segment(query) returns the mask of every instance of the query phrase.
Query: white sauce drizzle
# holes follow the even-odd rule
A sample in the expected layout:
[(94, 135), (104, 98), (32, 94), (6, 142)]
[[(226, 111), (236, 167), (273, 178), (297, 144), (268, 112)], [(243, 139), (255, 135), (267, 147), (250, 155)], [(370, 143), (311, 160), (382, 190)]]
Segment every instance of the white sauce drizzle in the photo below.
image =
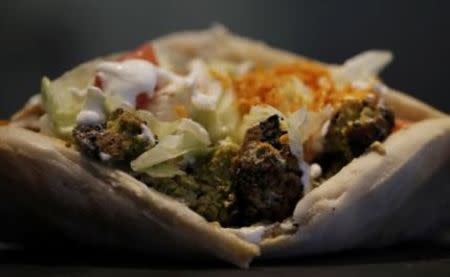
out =
[(302, 176), (301, 179), (304, 189), (304, 194), (306, 194), (310, 192), (312, 188), (310, 180), (310, 167), (306, 162), (302, 160), (303, 161), (299, 161), (299, 168), (300, 168), (302, 172)]
[(156, 141), (155, 136), (151, 130), (144, 124), (141, 124), (142, 134), (140, 135), (139, 136), (144, 139), (148, 140), (152, 146), (156, 144)]
[(322, 170), (320, 165), (316, 163), (313, 163), (310, 167), (310, 176), (312, 180), (319, 178), (322, 174)]
[(157, 68), (151, 63), (144, 60), (135, 59), (132, 59), (120, 62), (104, 62), (98, 65), (97, 70), (98, 77), (101, 78), (104, 94), (119, 98), (123, 103), (136, 108), (136, 97), (141, 93), (146, 93), (149, 98), (153, 97), (155, 88), (157, 83)]
[(87, 91), (86, 98), (84, 105), (81, 111), (77, 117), (77, 124), (87, 124), (92, 125), (102, 123), (105, 121), (106, 117), (104, 111), (104, 104), (105, 98), (101, 90), (95, 87), (88, 87)]
[(111, 160), (112, 156), (106, 153), (102, 152), (100, 152), (99, 156), (102, 161), (106, 162), (110, 160)]

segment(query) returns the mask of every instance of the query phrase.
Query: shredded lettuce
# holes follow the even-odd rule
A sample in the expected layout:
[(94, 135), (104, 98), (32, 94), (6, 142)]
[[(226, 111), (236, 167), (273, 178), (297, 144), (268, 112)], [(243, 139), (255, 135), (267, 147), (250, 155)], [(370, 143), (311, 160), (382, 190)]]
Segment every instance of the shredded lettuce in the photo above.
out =
[(237, 65), (218, 61), (209, 64), (196, 60), (191, 65), (194, 76), (196, 76), (197, 85), (194, 89), (191, 100), (192, 100), (191, 115), (193, 119), (203, 125), (210, 135), (212, 141), (216, 142), (228, 136), (237, 128), (240, 121), (240, 116), (238, 108), (236, 96), (231, 88), (227, 88), (211, 75), (213, 71), (225, 78), (229, 78), (235, 75)]
[(193, 140), (199, 142), (204, 145), (208, 145), (211, 144), (211, 140), (210, 140), (208, 132), (201, 125), (196, 122), (192, 121), (193, 120), (182, 118), (184, 119), (181, 119), (176, 129), (175, 135), (176, 134), (192, 136)]
[[(202, 151), (210, 145), (211, 143), (208, 133), (201, 125), (189, 119), (184, 118), (173, 122), (166, 122), (160, 121), (149, 112), (145, 111), (139, 111), (138, 114), (143, 120), (145, 120), (154, 133), (158, 136), (159, 142), (156, 146), (144, 153), (135, 160), (131, 162), (131, 167), (134, 171), (141, 172), (145, 172), (153, 174), (161, 174), (173, 176), (179, 174), (181, 170), (172, 164), (170, 165), (166, 162), (172, 162), (176, 159), (198, 151)], [(166, 163), (164, 166), (160, 164)]]
[(322, 147), (324, 134), (322, 132), (323, 127), (331, 118), (333, 114), (333, 109), (331, 106), (327, 106), (319, 112), (308, 111), (302, 108), (294, 113), (290, 114), (287, 118), (289, 141), (290, 151), (300, 160), (308, 159), (302, 153), (306, 152), (311, 154), (319, 152)]
[(300, 109), (288, 116), (287, 121), (288, 128), (289, 146), (291, 151), (293, 155), (297, 157), (299, 161), (303, 160), (303, 144), (304, 132), (303, 127), (307, 118), (307, 113), (306, 109)]
[(77, 88), (68, 88), (60, 85), (56, 82), (51, 82), (47, 77), (43, 77), (41, 85), (41, 94), (43, 106), (48, 116), (52, 130), (58, 137), (70, 137), (72, 131), (76, 123), (76, 118), (82, 107), (84, 102), (84, 96)]
[(95, 60), (95, 61), (83, 64), (66, 73), (55, 80), (51, 81), (45, 77), (43, 78), (41, 88), (41, 95), (43, 106), (47, 114), (47, 120), (51, 133), (64, 139), (69, 139), (72, 131), (76, 123), (76, 118), (83, 106), (86, 92), (85, 88), (91, 84), (92, 84), (96, 66), (102, 60)]
[(159, 139), (161, 139), (175, 132), (177, 128), (180, 123), (180, 120), (170, 121), (164, 121), (160, 120), (152, 113), (148, 111), (142, 110), (138, 110), (136, 113), (138, 117), (145, 121), (154, 134), (156, 134)]
[(152, 177), (157, 178), (170, 178), (179, 175), (186, 175), (186, 173), (182, 170), (180, 168), (178, 164), (172, 161), (168, 161), (153, 166), (145, 171), (146, 174)]
[(202, 60), (196, 59), (190, 63), (190, 69), (191, 71), (190, 76), (195, 80), (193, 89), (192, 94), (191, 101), (194, 108), (201, 110), (212, 110), (216, 109), (220, 96), (223, 90), (221, 85), (218, 81), (213, 79), (210, 75), (208, 66)]
[(206, 128), (211, 138), (214, 142), (218, 141), (230, 135), (237, 128), (240, 121), (240, 116), (234, 93), (231, 91), (226, 91), (222, 93), (222, 94), (217, 105), (216, 109), (212, 110), (198, 110), (193, 114), (193, 118)]
[(253, 106), (248, 113), (244, 116), (242, 121), (239, 127), (234, 134), (234, 138), (237, 142), (241, 142), (244, 138), (245, 134), (247, 130), (265, 120), (271, 116), (276, 114), (283, 118), (284, 118), (284, 114), (275, 108), (271, 106), (267, 105), (260, 105), (256, 106)]

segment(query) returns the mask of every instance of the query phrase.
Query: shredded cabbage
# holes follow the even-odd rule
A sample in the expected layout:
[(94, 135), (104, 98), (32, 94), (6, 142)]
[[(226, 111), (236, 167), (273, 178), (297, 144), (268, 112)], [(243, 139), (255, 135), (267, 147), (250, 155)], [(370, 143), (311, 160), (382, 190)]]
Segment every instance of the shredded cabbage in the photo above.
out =
[(146, 174), (152, 177), (157, 178), (170, 178), (179, 175), (187, 175), (184, 171), (180, 169), (179, 165), (176, 163), (171, 161), (167, 161), (156, 165), (146, 170), (145, 171)]
[(209, 133), (212, 140), (216, 142), (230, 135), (238, 126), (240, 120), (240, 116), (237, 103), (236, 96), (231, 88), (223, 87), (220, 82), (211, 76), (212, 70), (225, 78), (235, 75), (237, 66), (233, 64), (216, 61), (208, 65), (198, 59), (191, 63), (192, 75), (196, 80), (196, 84), (192, 93), (191, 102), (192, 100), (191, 114), (192, 118), (204, 126)]
[[(322, 139), (321, 129), (325, 122), (330, 119), (333, 111), (331, 107), (327, 106), (321, 112), (312, 112), (302, 108), (291, 114), (287, 118), (289, 145), (291, 152), (298, 159), (299, 166), (303, 173), (302, 178), (302, 182), (304, 186), (304, 192), (307, 193), (311, 190), (310, 167), (305, 159), (306, 158), (305, 151), (309, 153), (313, 151), (312, 147), (321, 147)], [(305, 143), (311, 136), (316, 138), (312, 140), (319, 144), (319, 146), (306, 144)]]
[(164, 121), (160, 120), (154, 115), (151, 112), (143, 110), (137, 110), (136, 114), (139, 118), (146, 122), (148, 126), (152, 131), (155, 135), (156, 134), (159, 139), (161, 139), (175, 132), (177, 128), (180, 123), (180, 120), (170, 121)]
[(285, 117), (282, 112), (271, 106), (267, 105), (259, 105), (257, 106), (253, 106), (248, 113), (244, 116), (242, 121), (239, 127), (234, 134), (234, 138), (237, 142), (241, 142), (244, 138), (245, 134), (247, 130), (265, 120), (271, 116), (276, 114), (283, 118)]
[(331, 119), (334, 110), (331, 106), (327, 106), (319, 112), (308, 111), (304, 109), (300, 109), (294, 113), (290, 114), (287, 118), (290, 149), (294, 155), (296, 155), (299, 160), (303, 160), (308, 157), (303, 157), (303, 151), (305, 151), (312, 154), (320, 151), (322, 147), (323, 139), (322, 129), (325, 123)]
[(299, 161), (303, 160), (303, 151), (304, 131), (303, 127), (307, 119), (307, 110), (302, 108), (288, 116), (287, 120), (288, 130), (289, 146), (291, 151), (294, 156), (296, 156)]
[(47, 114), (53, 133), (60, 137), (70, 137), (72, 131), (76, 123), (76, 118), (83, 106), (85, 95), (79, 90), (75, 88), (68, 88), (58, 84), (58, 82), (51, 82), (47, 77), (43, 77), (41, 85), (41, 93), (43, 106)]
[(184, 118), (173, 122), (165, 122), (157, 120), (150, 112), (144, 111), (138, 111), (138, 116), (145, 120), (154, 133), (158, 136), (159, 142), (156, 146), (144, 153), (135, 160), (131, 162), (131, 167), (134, 171), (141, 172), (149, 172), (153, 174), (162, 174), (163, 171), (166, 176), (173, 176), (179, 174), (179, 168), (168, 164), (160, 165), (172, 160), (197, 151), (202, 151), (210, 145), (211, 143), (208, 133), (201, 125), (189, 119)]
[(208, 66), (201, 60), (197, 59), (190, 62), (190, 68), (191, 70), (190, 77), (194, 79), (194, 85), (192, 93), (191, 101), (194, 108), (201, 110), (212, 110), (216, 109), (218, 102), (223, 90), (220, 83), (216, 80), (215, 80), (210, 76)]
[(222, 94), (217, 105), (216, 109), (212, 110), (198, 110), (193, 114), (193, 118), (198, 122), (204, 126), (208, 132), (211, 138), (214, 142), (218, 141), (228, 136), (237, 128), (240, 121), (240, 116), (234, 93), (231, 91), (226, 91), (222, 93)]
[(182, 118), (184, 119), (181, 119), (179, 124), (176, 129), (176, 134), (187, 134), (191, 136), (197, 140), (201, 143), (205, 145), (207, 145), (211, 144), (211, 140), (210, 140), (208, 132), (199, 124), (189, 119), (188, 119)]

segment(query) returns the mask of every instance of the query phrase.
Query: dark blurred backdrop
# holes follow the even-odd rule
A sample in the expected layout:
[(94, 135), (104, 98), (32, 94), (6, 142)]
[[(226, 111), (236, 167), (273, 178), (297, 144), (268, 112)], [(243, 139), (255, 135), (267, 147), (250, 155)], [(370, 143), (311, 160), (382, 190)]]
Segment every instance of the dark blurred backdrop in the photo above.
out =
[(235, 32), (265, 41), (273, 45), (329, 62), (339, 62), (361, 51), (372, 48), (391, 49), (395, 55), (394, 63), (383, 73), (383, 77), (390, 86), (406, 91), (446, 111), (450, 111), (449, 71), (450, 57), (450, 21), (448, 1), (259, 1), (209, 1), (205, 0), (187, 1), (164, 0), (159, 1), (0, 1), (0, 117), (6, 117), (19, 108), (26, 99), (38, 90), (40, 78), (44, 74), (53, 78), (79, 63), (99, 55), (134, 47), (141, 42), (173, 31), (192, 28), (204, 28), (215, 22), (221, 22)]

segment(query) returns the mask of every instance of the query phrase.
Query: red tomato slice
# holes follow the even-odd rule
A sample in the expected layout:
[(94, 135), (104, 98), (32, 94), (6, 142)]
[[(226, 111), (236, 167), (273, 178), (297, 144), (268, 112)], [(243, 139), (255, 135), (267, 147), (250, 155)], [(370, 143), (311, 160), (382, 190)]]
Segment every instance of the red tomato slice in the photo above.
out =
[(94, 86), (100, 89), (103, 89), (103, 84), (102, 80), (98, 74), (96, 74), (95, 77), (94, 82)]
[[(152, 63), (158, 66), (158, 63), (153, 47), (150, 43), (145, 43), (137, 48), (117, 58), (117, 61), (122, 61), (130, 59), (142, 59)], [(136, 96), (136, 108), (143, 109), (147, 108), (151, 100), (145, 92), (142, 92)], [(100, 76), (96, 73), (94, 81), (94, 86), (100, 88), (98, 89), (103, 89), (103, 81)]]
[(118, 58), (118, 61), (121, 61), (129, 59), (142, 59), (150, 62), (156, 65), (158, 65), (157, 59), (152, 45), (149, 43), (145, 43), (134, 50), (127, 53)]
[(146, 109), (149, 105), (151, 101), (147, 93), (143, 92), (142, 92), (138, 94), (136, 98), (136, 108), (139, 109)]

